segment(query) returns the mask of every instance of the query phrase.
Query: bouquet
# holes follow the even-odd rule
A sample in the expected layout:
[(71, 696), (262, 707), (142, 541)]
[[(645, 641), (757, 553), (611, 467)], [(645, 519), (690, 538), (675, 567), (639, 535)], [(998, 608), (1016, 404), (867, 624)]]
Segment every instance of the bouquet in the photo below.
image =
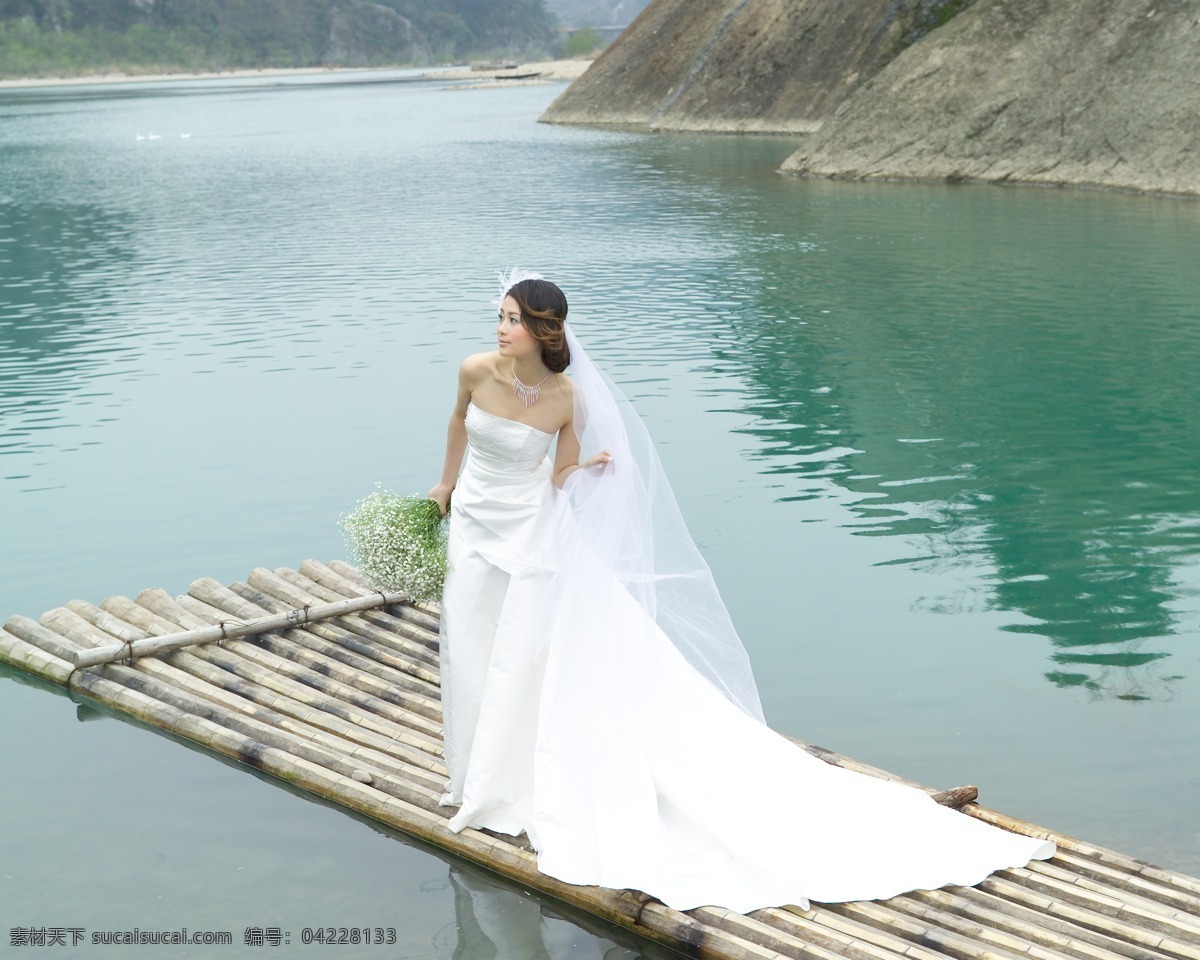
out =
[(435, 501), (417, 495), (403, 496), (384, 489), (377, 483), (374, 492), (359, 502), (353, 510), (342, 515), (340, 521), (352, 559), (376, 588), (389, 592), (404, 592), (411, 602), (440, 601), (447, 569), (447, 526)]

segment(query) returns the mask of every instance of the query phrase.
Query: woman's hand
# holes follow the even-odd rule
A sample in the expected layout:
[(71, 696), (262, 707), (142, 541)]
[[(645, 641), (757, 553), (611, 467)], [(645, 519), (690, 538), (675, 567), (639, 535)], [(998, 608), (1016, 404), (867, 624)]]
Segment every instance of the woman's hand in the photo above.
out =
[(612, 455), (607, 451), (601, 451), (580, 464), (581, 468), (586, 469), (593, 466), (602, 465), (606, 465), (612, 461)]
[(440, 512), (443, 517), (447, 515), (451, 495), (454, 488), (454, 484), (448, 484), (444, 482), (440, 482), (427, 493), (428, 498), (437, 502)]

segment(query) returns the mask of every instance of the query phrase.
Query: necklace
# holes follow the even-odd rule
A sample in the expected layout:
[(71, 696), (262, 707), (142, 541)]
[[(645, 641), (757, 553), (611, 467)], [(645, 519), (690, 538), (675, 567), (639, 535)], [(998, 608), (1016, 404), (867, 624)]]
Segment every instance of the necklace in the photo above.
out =
[(526, 385), (515, 373), (515, 358), (513, 364), (513, 377), (512, 386), (514, 394), (520, 399), (523, 405), (527, 407), (535, 403), (540, 394), (540, 386), (553, 374), (549, 373), (536, 385)]

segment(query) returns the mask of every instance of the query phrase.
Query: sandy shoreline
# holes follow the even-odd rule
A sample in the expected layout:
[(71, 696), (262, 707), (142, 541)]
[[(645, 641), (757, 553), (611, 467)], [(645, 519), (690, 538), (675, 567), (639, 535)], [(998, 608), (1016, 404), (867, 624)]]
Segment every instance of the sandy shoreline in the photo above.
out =
[(428, 68), (329, 68), (317, 67), (242, 69), (222, 71), (155, 74), (101, 74), (70, 77), (41, 77), (0, 79), (0, 90), (84, 85), (129, 84), (189, 80), (269, 78), (273, 77), (332, 76), (349, 76), (393, 70), (411, 72), (419, 79), (454, 81), (475, 81), (470, 87), (507, 86), (575, 79), (590, 65), (591, 60), (558, 60), (524, 64), (512, 69), (474, 70), (468, 67)]
[(468, 81), (463, 87), (470, 89), (485, 87), (512, 86), (577, 79), (591, 64), (592, 59), (565, 59), (520, 64), (514, 68), (482, 70), (466, 68), (458, 68), (430, 74), (428, 78), (450, 81)]
[(184, 80), (225, 79), (341, 74), (365, 73), (367, 68), (318, 68), (271, 68), (200, 72), (189, 72), (154, 74), (99, 74), (68, 77), (39, 77), (4, 79), (0, 80), (0, 89), (54, 86), (143, 83)]

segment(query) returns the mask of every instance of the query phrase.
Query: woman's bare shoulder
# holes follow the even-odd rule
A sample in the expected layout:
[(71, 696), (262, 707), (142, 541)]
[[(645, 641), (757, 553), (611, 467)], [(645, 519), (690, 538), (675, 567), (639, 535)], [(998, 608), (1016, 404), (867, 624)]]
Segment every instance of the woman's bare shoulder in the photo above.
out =
[(469, 355), (463, 361), (460, 368), (460, 375), (471, 382), (479, 382), (487, 377), (496, 373), (499, 356), (498, 352), (485, 352)]
[(569, 397), (573, 397), (574, 386), (569, 375), (564, 372), (556, 375), (555, 379), (561, 390)]
[(554, 380), (556, 388), (555, 401), (563, 419), (560, 429), (564, 428), (572, 423), (574, 400), (574, 386), (569, 377), (564, 373), (555, 374)]

